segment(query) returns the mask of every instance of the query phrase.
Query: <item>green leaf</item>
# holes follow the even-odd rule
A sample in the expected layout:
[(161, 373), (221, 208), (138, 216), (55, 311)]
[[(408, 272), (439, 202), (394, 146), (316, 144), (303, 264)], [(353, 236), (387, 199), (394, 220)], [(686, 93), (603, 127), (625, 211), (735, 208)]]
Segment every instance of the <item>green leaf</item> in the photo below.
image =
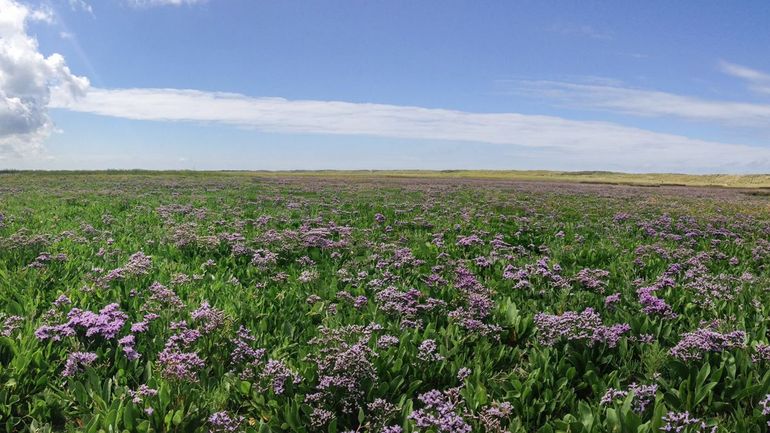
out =
[(174, 425), (178, 425), (177, 426), (181, 424), (184, 418), (184, 410), (182, 409), (178, 409), (174, 414), (172, 421)]

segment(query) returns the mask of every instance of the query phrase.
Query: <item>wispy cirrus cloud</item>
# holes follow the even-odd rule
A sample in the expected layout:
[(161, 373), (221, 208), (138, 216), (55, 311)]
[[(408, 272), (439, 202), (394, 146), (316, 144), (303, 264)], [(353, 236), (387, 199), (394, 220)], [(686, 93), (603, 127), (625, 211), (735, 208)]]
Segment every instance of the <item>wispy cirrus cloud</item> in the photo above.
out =
[(725, 125), (739, 127), (770, 128), (770, 104), (708, 99), (660, 91), (612, 85), (555, 81), (542, 81), (520, 80), (508, 82), (514, 93), (540, 98), (545, 98), (563, 106), (604, 110), (645, 117), (670, 117), (702, 122), (717, 122)]
[(694, 139), (678, 135), (661, 133), (606, 122), (578, 121), (558, 117), (511, 113), (478, 113), (453, 110), (381, 104), (314, 100), (292, 100), (268, 97), (250, 97), (238, 94), (172, 89), (92, 89), (84, 99), (54, 98), (52, 106), (73, 111), (129, 119), (153, 121), (210, 123), (228, 125), (274, 133), (352, 135), (406, 139), (477, 143), (508, 145), (529, 152), (533, 151), (575, 161), (575, 166), (600, 166), (629, 170), (716, 170), (743, 171), (764, 167), (770, 168), (770, 149), (750, 146)]
[(178, 6), (189, 5), (202, 4), (207, 2), (209, 0), (126, 0), (129, 5), (133, 7), (140, 8), (154, 7), (161, 6)]
[(770, 95), (770, 74), (754, 69), (722, 60), (719, 63), (719, 67), (722, 72), (745, 81), (748, 83), (750, 89), (755, 92), (766, 95)]
[(565, 35), (574, 36), (580, 36), (594, 39), (605, 40), (609, 40), (613, 38), (612, 33), (598, 29), (589, 25), (580, 25), (559, 23), (552, 25), (547, 28), (548, 31)]

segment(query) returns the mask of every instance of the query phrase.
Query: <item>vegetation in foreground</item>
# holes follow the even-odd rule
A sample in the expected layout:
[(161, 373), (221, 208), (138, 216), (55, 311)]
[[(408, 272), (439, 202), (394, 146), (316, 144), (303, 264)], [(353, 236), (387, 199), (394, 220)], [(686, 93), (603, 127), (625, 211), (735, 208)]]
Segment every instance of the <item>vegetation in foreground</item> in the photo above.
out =
[(766, 432), (770, 415), (770, 348), (768, 338), (770, 223), (766, 198), (725, 190), (419, 179), (387, 179), (195, 174), (19, 174), (0, 174), (0, 424), (8, 431), (201, 432), (333, 431), (380, 432)]

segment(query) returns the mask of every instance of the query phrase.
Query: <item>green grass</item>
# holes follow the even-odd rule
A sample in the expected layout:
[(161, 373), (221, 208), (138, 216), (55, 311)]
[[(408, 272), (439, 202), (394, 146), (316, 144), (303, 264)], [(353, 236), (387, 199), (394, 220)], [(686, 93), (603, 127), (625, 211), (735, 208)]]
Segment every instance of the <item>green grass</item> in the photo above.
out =
[[(202, 432), (218, 430), (209, 417), (223, 411), (241, 421), (239, 431), (378, 432), (385, 426), (400, 426), (405, 432), (438, 430), (419, 427), (414, 418), (432, 411), (419, 397), (432, 391), (451, 400), (446, 416), (477, 431), (619, 433), (659, 432), (668, 413), (687, 411), (721, 433), (768, 431), (761, 403), (770, 392), (770, 359), (761, 348), (768, 344), (770, 213), (762, 187), (766, 178), (537, 172), (188, 172), (110, 171), (106, 172), (3, 172), (0, 178), (0, 329), (9, 335), (0, 336), (0, 426), (7, 431)], [(87, 324), (55, 341), (39, 333), (88, 311), (97, 313), (113, 302), (126, 318), (114, 336), (86, 333)], [(700, 329), (710, 331), (714, 348), (697, 359), (682, 360), (670, 352), (687, 334)], [(633, 384), (657, 386), (644, 410), (635, 410), (635, 395), (600, 404), (609, 388), (625, 391)], [(582, 313), (584, 322), (549, 342), (547, 321)], [(175, 374), (163, 356), (182, 353), (201, 359), (184, 377)], [(64, 377), (67, 359), (74, 352), (94, 353), (95, 361)], [(617, 183), (716, 185), (733, 188), (632, 188), (607, 185)], [(646, 310), (639, 290), (647, 286), (670, 309)], [(133, 334), (140, 359), (131, 359), (119, 339)], [(137, 251), (151, 257), (147, 267), (126, 265)], [(134, 401), (130, 394), (143, 384), (159, 392)], [(131, 325), (145, 320), (148, 313), (157, 314), (144, 331), (131, 331)], [(605, 334), (610, 326), (627, 324), (615, 342)], [(718, 339), (737, 330), (745, 334), (729, 344)], [(243, 344), (264, 354), (243, 360)], [(388, 348), (377, 343), (384, 335), (398, 339)], [(619, 302), (607, 306), (607, 296), (618, 293)], [(471, 369), (467, 378), (457, 379), (463, 368)], [(253, 336), (238, 338), (241, 326)], [(70, 303), (53, 304), (64, 294)]]
[[(770, 188), (770, 174), (705, 174), (701, 175), (668, 173), (627, 173), (603, 171), (559, 171), (537, 170), (306, 170), (284, 171), (188, 171), (109, 170), (100, 172), (82, 171), (52, 171), (22, 172), (28, 175), (37, 176), (83, 175), (90, 176), (98, 175), (114, 177), (131, 176), (172, 177), (178, 176), (193, 177), (219, 176), (258, 177), (306, 177), (371, 179), (376, 178), (415, 178), (438, 179), (476, 179), (522, 181), (568, 182), (621, 185), (656, 186), (690, 186), (736, 188)], [(15, 171), (3, 171), (0, 175), (19, 173)]]

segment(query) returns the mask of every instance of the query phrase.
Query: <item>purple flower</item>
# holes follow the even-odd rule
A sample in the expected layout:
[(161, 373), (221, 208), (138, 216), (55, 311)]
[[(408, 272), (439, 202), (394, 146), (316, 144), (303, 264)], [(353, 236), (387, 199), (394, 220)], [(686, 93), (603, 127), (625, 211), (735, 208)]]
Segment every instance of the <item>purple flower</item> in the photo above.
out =
[(466, 379), (472, 374), (472, 370), (466, 367), (463, 367), (458, 370), (457, 377), (457, 379), (462, 382)]
[(627, 391), (618, 390), (610, 387), (602, 398), (600, 402), (601, 405), (609, 405), (615, 401), (625, 399), (629, 393), (633, 393), (634, 397), (632, 403), (632, 409), (635, 413), (639, 414), (643, 413), (650, 403), (654, 401), (658, 387), (656, 384), (648, 385), (640, 385), (633, 383), (629, 386)]
[(149, 328), (149, 323), (157, 318), (158, 318), (158, 314), (148, 313), (144, 315), (143, 320), (136, 322), (131, 325), (130, 331), (133, 333), (142, 333), (146, 332)]
[(361, 296), (357, 296), (353, 301), (353, 304), (354, 308), (359, 309), (363, 308), (367, 304), (368, 300), (366, 296), (362, 295), (359, 295)]
[(235, 339), (230, 340), (235, 346), (230, 356), (232, 363), (236, 365), (246, 363), (253, 363), (261, 360), (264, 356), (266, 352), (264, 349), (254, 349), (252, 346), (256, 340), (256, 339), (247, 328), (240, 326)]
[(600, 293), (604, 293), (607, 283), (605, 280), (609, 275), (608, 271), (600, 269), (590, 269), (586, 268), (581, 270), (575, 275), (574, 280), (581, 286), (586, 289), (598, 291)]
[(419, 429), (425, 429), (436, 428), (439, 432), (446, 433), (469, 433), (472, 431), (471, 427), (457, 411), (462, 401), (458, 388), (453, 388), (443, 392), (434, 389), (418, 396), (418, 399), (423, 403), (424, 407), (411, 413), (409, 417)]
[(158, 392), (157, 390), (149, 387), (145, 384), (141, 384), (136, 391), (130, 390), (128, 392), (131, 397), (134, 404), (141, 404), (144, 398), (157, 396)]
[(334, 413), (328, 410), (320, 408), (315, 408), (311, 414), (311, 425), (317, 428), (322, 427), (330, 422), (334, 417)]
[(197, 377), (198, 371), (204, 368), (204, 362), (196, 352), (186, 352), (181, 349), (190, 345), (200, 337), (200, 333), (196, 330), (187, 329), (186, 322), (180, 322), (172, 323), (171, 329), (179, 330), (177, 334), (171, 336), (167, 341), (163, 351), (159, 353), (157, 361), (162, 376), (168, 379), (190, 382), (197, 382)]
[(155, 281), (148, 289), (150, 291), (150, 295), (144, 307), (146, 310), (158, 313), (169, 309), (178, 310), (183, 308), (184, 304), (174, 291)]
[(377, 347), (380, 349), (386, 349), (392, 346), (398, 345), (400, 340), (396, 337), (391, 335), (383, 335), (377, 339)]
[(302, 379), (300, 375), (292, 371), (281, 361), (271, 359), (267, 361), (262, 372), (261, 372), (260, 377), (269, 381), (275, 394), (280, 395), (284, 393), (286, 384), (290, 382), (295, 385), (299, 384)]
[(17, 329), (18, 329), (23, 321), (23, 318), (20, 316), (13, 315), (5, 318), (2, 323), (2, 326), (0, 326), (0, 336), (9, 337)]
[(209, 418), (208, 421), (211, 426), (209, 431), (212, 433), (217, 433), (234, 432), (238, 430), (244, 419), (242, 416), (232, 417), (225, 411), (213, 413)]
[(207, 301), (203, 301), (200, 307), (191, 313), (191, 318), (202, 323), (202, 334), (208, 334), (223, 325), (226, 319), (226, 316), (224, 312), (215, 308), (211, 307)]
[(459, 246), (463, 246), (482, 245), (484, 244), (484, 241), (476, 235), (473, 235), (465, 237), (461, 237), (457, 240), (456, 244)]
[(251, 262), (251, 264), (255, 266), (261, 270), (265, 270), (272, 265), (276, 264), (278, 258), (277, 254), (267, 250), (259, 249), (254, 251)]
[(132, 256), (130, 256), (129, 260), (123, 268), (128, 274), (133, 275), (146, 275), (149, 271), (152, 264), (151, 257), (145, 255), (142, 251), (134, 253)]
[(756, 363), (770, 361), (770, 345), (760, 343), (754, 347), (755, 352), (752, 356), (752, 361)]
[(185, 321), (181, 321), (177, 322), (172, 322), (169, 326), (171, 330), (178, 331), (169, 338), (166, 345), (172, 345), (186, 347), (190, 346), (203, 336), (201, 332), (195, 329), (190, 329)]
[(91, 337), (100, 336), (106, 339), (114, 339), (122, 328), (128, 316), (120, 310), (118, 304), (113, 303), (104, 307), (98, 314), (90, 311), (84, 311), (74, 307), (67, 315), (67, 322), (57, 325), (44, 325), (38, 328), (35, 333), (36, 337), (41, 340), (45, 340), (50, 339), (54, 341), (59, 341), (64, 337), (76, 335), (77, 331), (81, 329), (85, 331), (85, 337)]
[(599, 315), (590, 307), (579, 313), (568, 311), (560, 315), (552, 315), (544, 313), (538, 313), (534, 318), (541, 344), (548, 346), (552, 346), (562, 339), (569, 341), (581, 341), (586, 343), (590, 346), (600, 342), (606, 344), (610, 347), (615, 347), (622, 336), (630, 330), (630, 326), (626, 324), (617, 324), (609, 327), (604, 325)]
[(62, 375), (65, 377), (70, 377), (81, 371), (86, 367), (91, 365), (96, 361), (97, 357), (96, 353), (88, 352), (71, 352), (68, 356)]
[[(767, 394), (763, 400), (759, 402), (759, 403), (762, 413), (763, 416), (767, 416), (770, 415), (770, 394)], [(770, 426), (770, 420), (766, 423)]]
[(341, 407), (342, 411), (349, 414), (360, 408), (364, 397), (364, 390), (368, 385), (377, 381), (377, 372), (372, 360), (378, 355), (368, 345), (373, 333), (381, 329), (381, 325), (371, 324), (365, 327), (356, 325), (350, 325), (339, 328), (318, 327), (318, 336), (308, 342), (316, 349), (309, 359), (315, 361), (319, 378), (314, 393), (306, 395), (306, 402), (314, 404), (320, 410), (323, 406), (334, 407)]
[(620, 302), (621, 298), (621, 294), (619, 293), (615, 293), (611, 295), (606, 296), (604, 301), (605, 305), (608, 309), (614, 309), (616, 304)]
[(724, 334), (708, 329), (699, 329), (695, 331), (683, 334), (679, 342), (670, 351), (671, 355), (685, 362), (692, 360), (697, 360), (702, 359), (705, 354), (709, 352), (719, 352), (729, 349), (745, 347), (746, 334), (742, 331), (735, 331)]
[(66, 295), (62, 294), (53, 302), (53, 306), (58, 308), (64, 305), (70, 305), (71, 301)]
[[(679, 433), (687, 431), (693, 433), (715, 433), (717, 430), (717, 426), (713, 426), (710, 430), (705, 422), (698, 418), (693, 417), (687, 412), (676, 412), (670, 411), (661, 419), (667, 423), (660, 428), (661, 431)], [(685, 430), (689, 427), (693, 427), (695, 429)]]
[(135, 343), (135, 335), (130, 334), (118, 340), (118, 344), (119, 344), (129, 360), (135, 360), (140, 358), (142, 356), (134, 349)]
[(437, 347), (435, 340), (431, 339), (426, 339), (419, 345), (417, 357), (421, 360), (428, 362), (433, 361), (439, 361), (444, 359), (444, 357), (438, 353), (436, 353)]
[(639, 301), (643, 308), (642, 310), (645, 314), (652, 315), (659, 315), (665, 318), (674, 318), (678, 315), (672, 311), (671, 306), (666, 303), (663, 299), (656, 297), (653, 293), (661, 287), (656, 286), (652, 286), (650, 287), (644, 287), (637, 290)]

